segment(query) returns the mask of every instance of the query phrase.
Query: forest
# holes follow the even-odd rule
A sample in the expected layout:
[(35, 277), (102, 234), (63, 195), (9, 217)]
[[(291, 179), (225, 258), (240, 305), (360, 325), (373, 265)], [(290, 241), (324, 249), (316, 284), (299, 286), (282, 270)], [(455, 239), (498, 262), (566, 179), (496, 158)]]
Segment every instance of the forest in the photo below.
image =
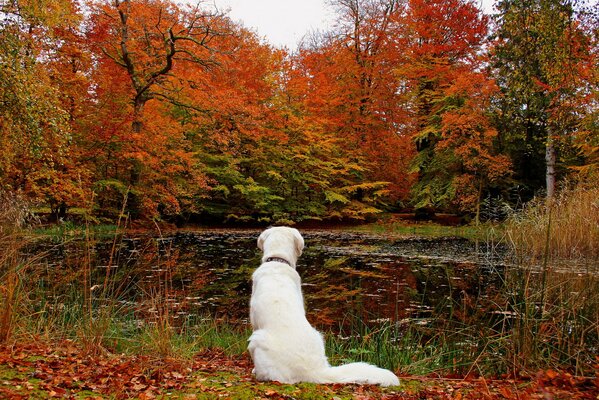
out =
[[(599, 399), (599, 10), (596, 0), (495, 0), (493, 13), (483, 12), (480, 0), (326, 0), (336, 19), (330, 27), (305, 35), (296, 48), (278, 48), (207, 0), (0, 0), (0, 398), (277, 399)], [(252, 326), (249, 312), (253, 273), (264, 256), (255, 245), (260, 229), (272, 224), (297, 225), (307, 241), (297, 265), (307, 320), (322, 333), (331, 366), (362, 360), (390, 370), (400, 377), (400, 386), (287, 384), (257, 381), (247, 349)]]
[(123, 211), (133, 219), (178, 222), (248, 222), (289, 223), (312, 220), (365, 220), (385, 211), (413, 211), (425, 216), (437, 212), (455, 213), (476, 220), (498, 216), (537, 196), (552, 197), (562, 183), (588, 179), (596, 173), (599, 156), (598, 60), (599, 16), (593, 4), (574, 0), (497, 0), (494, 14), (486, 16), (472, 0), (330, 0), (337, 21), (331, 29), (306, 35), (296, 50), (276, 48), (208, 2), (185, 4), (171, 0), (3, 0), (0, 4), (0, 191), (19, 194), (56, 220), (81, 212), (98, 221), (115, 220)]

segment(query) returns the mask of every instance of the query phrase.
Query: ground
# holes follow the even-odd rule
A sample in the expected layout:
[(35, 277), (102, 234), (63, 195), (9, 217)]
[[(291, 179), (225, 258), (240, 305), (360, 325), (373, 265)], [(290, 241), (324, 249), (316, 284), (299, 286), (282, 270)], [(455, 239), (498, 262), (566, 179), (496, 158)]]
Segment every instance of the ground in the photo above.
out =
[(218, 350), (208, 350), (197, 355), (191, 360), (133, 355), (115, 355), (106, 351), (95, 355), (87, 353), (73, 342), (65, 341), (50, 344), (37, 340), (29, 344), (16, 344), (0, 347), (0, 398), (13, 399), (63, 398), (80, 399), (126, 399), (130, 398), (147, 399), (334, 399), (577, 399), (599, 399), (599, 372), (593, 377), (575, 377), (569, 374), (550, 371), (544, 371), (531, 378), (505, 379), (419, 377), (413, 376), (401, 377), (400, 387), (385, 388), (359, 385), (318, 385), (310, 384), (288, 385), (256, 382), (251, 375), (251, 362), (247, 356), (230, 357)]

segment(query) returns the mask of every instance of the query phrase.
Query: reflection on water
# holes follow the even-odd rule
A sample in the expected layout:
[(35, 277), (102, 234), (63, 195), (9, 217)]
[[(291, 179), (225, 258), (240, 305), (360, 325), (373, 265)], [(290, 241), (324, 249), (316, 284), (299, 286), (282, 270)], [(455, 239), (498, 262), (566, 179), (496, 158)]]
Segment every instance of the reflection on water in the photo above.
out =
[[(500, 274), (495, 268), (497, 253), (463, 239), (430, 240), (426, 239), (390, 239), (375, 235), (329, 231), (303, 231), (307, 247), (298, 263), (298, 271), (302, 277), (309, 320), (320, 328), (340, 328), (352, 318), (363, 322), (387, 320), (402, 321), (415, 318), (423, 325), (433, 316), (446, 315), (458, 320), (475, 317), (477, 313), (487, 313), (491, 305), (488, 299), (496, 292)], [(143, 235), (96, 242), (89, 245), (83, 242), (73, 242), (50, 247), (45, 278), (49, 283), (61, 281), (80, 286), (83, 261), (87, 256), (93, 272), (92, 284), (103, 289), (107, 276), (112, 290), (122, 303), (132, 306), (140, 316), (155, 310), (157, 299), (165, 298), (176, 312), (175, 316), (208, 315), (233, 321), (246, 322), (251, 288), (250, 281), (253, 270), (260, 264), (260, 253), (255, 244), (259, 231), (200, 231), (196, 232), (179, 232), (167, 237), (155, 238)]]

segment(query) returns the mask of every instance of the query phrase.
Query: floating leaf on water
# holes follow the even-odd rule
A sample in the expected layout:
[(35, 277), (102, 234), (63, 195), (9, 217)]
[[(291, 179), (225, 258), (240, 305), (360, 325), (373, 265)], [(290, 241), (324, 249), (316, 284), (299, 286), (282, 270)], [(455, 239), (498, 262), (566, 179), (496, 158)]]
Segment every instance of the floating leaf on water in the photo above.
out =
[(378, 273), (374, 271), (359, 270), (348, 268), (342, 268), (341, 271), (348, 274), (365, 278), (382, 279), (386, 279), (389, 277), (388, 276)]

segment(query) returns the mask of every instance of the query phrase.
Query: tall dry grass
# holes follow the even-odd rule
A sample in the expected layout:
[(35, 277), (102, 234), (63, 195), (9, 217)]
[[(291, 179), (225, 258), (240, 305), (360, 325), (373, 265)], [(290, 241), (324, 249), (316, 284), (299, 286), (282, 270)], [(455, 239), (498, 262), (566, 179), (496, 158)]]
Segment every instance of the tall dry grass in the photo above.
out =
[(533, 201), (521, 212), (510, 217), (506, 224), (506, 236), (513, 258), (504, 273), (505, 297), (504, 308), (506, 319), (501, 332), (509, 338), (505, 347), (505, 358), (515, 372), (543, 368), (570, 369), (579, 375), (591, 372), (595, 361), (592, 349), (599, 347), (599, 178), (562, 189), (550, 202), (543, 199)]
[(19, 293), (22, 281), (22, 276), (28, 264), (26, 259), (22, 255), (22, 250), (28, 242), (25, 232), (26, 226), (36, 220), (30, 209), (29, 204), (19, 195), (0, 191), (0, 342), (5, 342), (10, 338), (13, 331), (15, 314), (19, 301)]
[[(593, 375), (596, 371), (596, 350), (599, 345), (599, 182), (595, 180), (564, 189), (551, 202), (541, 199), (532, 202), (523, 210), (511, 216), (505, 224), (505, 239), (508, 244), (508, 263), (489, 268), (487, 273), (496, 274), (499, 281), (497, 289), (485, 306), (485, 299), (478, 299), (483, 307), (487, 307), (487, 313), (478, 320), (476, 314), (461, 320), (452, 317), (453, 311), (458, 312), (465, 304), (451, 301), (446, 305), (452, 313), (449, 317), (433, 316), (427, 325), (419, 325), (417, 321), (408, 321), (407, 326), (385, 325), (376, 330), (370, 330), (366, 324), (352, 328), (353, 336), (344, 340), (329, 337), (328, 346), (334, 358), (369, 361), (392, 369), (398, 366), (402, 371), (412, 373), (475, 373), (488, 374), (533, 375), (540, 370), (565, 370), (577, 375)], [(487, 248), (495, 248), (496, 243), (488, 243)], [(497, 235), (489, 235), (492, 241)]]
[[(157, 357), (174, 357), (189, 361), (197, 351), (218, 345), (232, 354), (239, 354), (245, 350), (247, 332), (203, 318), (178, 321), (173, 299), (173, 271), (177, 259), (170, 248), (163, 248), (160, 240), (152, 240), (141, 250), (144, 261), (166, 272), (158, 278), (155, 291), (140, 293), (135, 304), (125, 300), (132, 287), (130, 281), (120, 279), (117, 275), (121, 247), (124, 234), (129, 220), (123, 209), (116, 224), (108, 234), (105, 230), (99, 231), (100, 237), (90, 224), (78, 229), (56, 229), (48, 236), (39, 238), (39, 234), (33, 234), (36, 220), (27, 201), (16, 195), (0, 192), (0, 342), (42, 340), (50, 342), (68, 338), (89, 355), (117, 351), (148, 354)], [(97, 244), (111, 242), (105, 270), (98, 269)], [(54, 262), (49, 248), (72, 254), (58, 264)], [(44, 245), (37, 243), (38, 238)]]
[(576, 262), (591, 263), (596, 266), (599, 258), (599, 177), (590, 181), (562, 189), (552, 200), (548, 201), (543, 198), (534, 200), (528, 204), (522, 212), (512, 215), (508, 220), (506, 226), (506, 235), (516, 255), (521, 258), (526, 258), (543, 262), (564, 262), (571, 263)]

